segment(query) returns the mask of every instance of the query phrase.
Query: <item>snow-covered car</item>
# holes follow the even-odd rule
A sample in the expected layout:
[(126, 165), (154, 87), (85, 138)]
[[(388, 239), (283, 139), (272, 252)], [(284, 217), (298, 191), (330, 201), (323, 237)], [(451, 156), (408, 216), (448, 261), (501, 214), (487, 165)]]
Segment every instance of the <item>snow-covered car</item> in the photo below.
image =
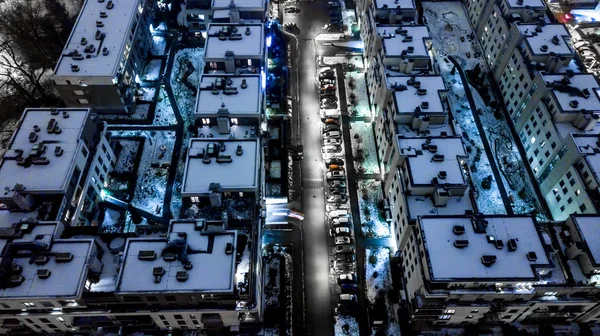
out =
[(333, 265), (336, 273), (342, 273), (351, 272), (355, 271), (355, 264), (352, 262), (334, 261)]
[(335, 243), (336, 245), (351, 244), (352, 240), (350, 237), (346, 236), (337, 236), (339, 237), (335, 237)]
[(330, 218), (341, 217), (348, 217), (349, 215), (349, 211), (345, 210), (332, 210), (334, 211), (330, 211), (328, 215), (329, 215)]
[(335, 253), (354, 253), (354, 246), (349, 244), (344, 244), (346, 245), (337, 245), (334, 249)]
[(323, 134), (324, 138), (329, 139), (337, 139), (341, 138), (341, 132), (339, 131), (328, 131), (330, 132), (326, 132)]
[(330, 67), (323, 67), (319, 69), (318, 68), (318, 73), (321, 74), (329, 72), (333, 73), (333, 69)]
[(339, 253), (334, 256), (334, 260), (336, 261), (349, 262), (353, 262), (355, 261), (355, 257), (354, 254), (346, 253)]
[(331, 165), (345, 166), (344, 165), (345, 163), (343, 159), (339, 158), (330, 158), (325, 160), (325, 164), (327, 168)]
[(330, 182), (330, 187), (335, 188), (346, 188), (346, 183), (345, 181), (335, 180)]
[(327, 172), (326, 176), (327, 180), (338, 180), (345, 179), (346, 176), (344, 171), (329, 171), (331, 172)]
[(288, 6), (290, 7), (286, 7), (284, 10), (285, 13), (299, 13), (301, 10), (299, 8), (292, 6)]
[(346, 227), (339, 227), (335, 228), (332, 228), (330, 231), (330, 235), (333, 236), (337, 237), (338, 236), (351, 236), (352, 234), (352, 232), (350, 228)]
[(323, 97), (322, 96), (320, 100), (321, 104), (328, 103), (337, 103), (338, 99), (337, 96), (333, 95), (335, 96), (329, 96)]
[(324, 146), (337, 145), (341, 145), (341, 139), (325, 139), (323, 140), (323, 144)]
[(348, 201), (348, 199), (347, 195), (329, 195), (327, 198), (327, 202), (332, 203), (344, 203)]
[(320, 82), (321, 85), (329, 85), (327, 84), (335, 85), (336, 83), (337, 82), (333, 79), (321, 79)]
[(357, 296), (354, 294), (341, 294), (340, 297), (340, 301), (343, 302), (357, 302)]
[(338, 107), (338, 106), (337, 102), (321, 102), (320, 108), (323, 109), (337, 109)]
[(322, 153), (326, 153), (331, 154), (340, 153), (342, 150), (341, 146), (337, 145), (338, 146), (332, 145), (326, 145), (328, 146), (323, 146), (322, 151)]
[(322, 118), (335, 118), (340, 116), (340, 110), (336, 109), (321, 109), (320, 112)]
[(333, 71), (329, 70), (325, 72), (321, 72), (319, 75), (319, 79), (335, 79), (335, 75), (334, 75)]
[(357, 279), (355, 274), (353, 273), (345, 273), (347, 274), (342, 274), (338, 275), (338, 284), (345, 284), (343, 283), (351, 284), (355, 284)]

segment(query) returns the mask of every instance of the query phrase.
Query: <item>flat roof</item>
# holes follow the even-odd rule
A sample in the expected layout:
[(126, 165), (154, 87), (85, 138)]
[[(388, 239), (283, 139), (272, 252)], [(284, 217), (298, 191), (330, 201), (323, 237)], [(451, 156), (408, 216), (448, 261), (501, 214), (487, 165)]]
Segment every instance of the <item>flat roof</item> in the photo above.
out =
[[(227, 231), (208, 233), (196, 230), (196, 221), (178, 221), (173, 223), (168, 238), (156, 239), (129, 239), (124, 254), (124, 261), (120, 272), (117, 291), (121, 294), (143, 292), (233, 292), (234, 284), (237, 231)], [(166, 261), (161, 257), (169, 241), (181, 240), (185, 241), (187, 248), (187, 259), (192, 265), (191, 269), (185, 271), (180, 255), (173, 261)], [(155, 260), (142, 260), (138, 258), (140, 251), (153, 251), (156, 255)], [(162, 267), (164, 273), (158, 284), (152, 271), (157, 267)], [(184, 281), (177, 281), (177, 273), (187, 271), (188, 280)], [(229, 243), (235, 249), (230, 253), (225, 252)], [(178, 233), (185, 233), (183, 239)]]
[[(230, 51), (234, 53), (234, 57), (255, 57), (263, 55), (264, 36), (263, 25), (259, 24), (238, 25), (234, 24), (211, 24), (208, 30), (208, 36), (206, 42), (204, 57), (209, 59), (224, 58), (226, 52)], [(238, 31), (234, 34), (239, 34), (240, 39), (232, 40), (226, 37), (224, 40), (219, 39), (219, 34), (224, 27), (236, 27)], [(248, 28), (250, 32), (250, 35), (245, 34)]]
[(600, 264), (600, 216), (582, 216), (572, 215), (573, 222), (579, 232), (582, 240), (585, 244), (595, 264)]
[(547, 24), (543, 26), (534, 24), (517, 24), (517, 28), (524, 37), (530, 47), (531, 51), (534, 55), (544, 55), (549, 54), (552, 52), (558, 55), (573, 54), (573, 53), (568, 44), (571, 36), (563, 24)]
[[(569, 77), (564, 74), (548, 74), (542, 73), (541, 76), (547, 86), (551, 87), (552, 94), (556, 99), (561, 110), (567, 112), (574, 112), (583, 110), (590, 111), (600, 111), (600, 84), (597, 79), (593, 74), (583, 73), (575, 73), (573, 76)], [(589, 93), (588, 99), (583, 96), (585, 90)], [(571, 101), (577, 101), (576, 107), (571, 106)], [(569, 82), (564, 84), (563, 82), (566, 77)]]
[[(106, 8), (109, 1), (86, 0), (83, 6), (55, 69), (55, 76), (85, 77), (90, 76), (114, 76), (118, 69), (119, 63), (123, 55), (123, 50), (126, 40), (129, 36), (134, 15), (139, 14), (138, 7), (140, 0), (124, 0), (112, 1), (113, 9)], [(85, 58), (82, 60), (75, 60), (67, 54), (76, 50)], [(90, 45), (95, 45), (95, 52), (87, 53), (83, 50)], [(97, 31), (104, 33), (104, 38), (100, 40), (95, 39)], [(79, 65), (79, 71), (74, 73), (71, 69), (71, 65)], [(82, 37), (87, 40), (87, 45), (81, 45)], [(103, 27), (97, 27), (97, 21), (102, 21)], [(106, 13), (106, 18), (99, 17), (101, 12)], [(107, 56), (102, 52), (105, 47), (108, 52)], [(85, 57), (91, 55), (90, 59)]]
[[(0, 190), (5, 191), (5, 187), (11, 189), (18, 183), (24, 186), (26, 193), (47, 192), (64, 192), (70, 179), (76, 157), (82, 130), (90, 114), (90, 109), (55, 109), (59, 113), (52, 116), (52, 109), (26, 109), (23, 114), (18, 127), (4, 156), (4, 160), (0, 164)], [(49, 164), (41, 165), (32, 164), (28, 167), (18, 165), (16, 160), (6, 159), (8, 157), (14, 155), (15, 150), (23, 150), (22, 157), (28, 157), (34, 144), (28, 139), (33, 131), (37, 136), (35, 143), (43, 143), (47, 146), (43, 156), (48, 159)], [(48, 133), (47, 127), (51, 119), (55, 120), (62, 133)], [(54, 152), (56, 147), (60, 147), (63, 151), (62, 156), (56, 156)], [(39, 127), (40, 131), (34, 132), (34, 125)], [(67, 112), (68, 118), (64, 117), (63, 112)]]
[(265, 8), (265, 0), (212, 0), (212, 9), (219, 8), (225, 8), (229, 9), (231, 4), (233, 3), (235, 7), (233, 8)]
[[(31, 256), (17, 257), (13, 259), (13, 264), (21, 265), (24, 279), (23, 283), (16, 287), (0, 289), (0, 298), (8, 299), (27, 298), (39, 298), (76, 297), (81, 293), (83, 285), (87, 276), (88, 262), (90, 256), (93, 240), (55, 240), (52, 245), (50, 253), (72, 253), (73, 259), (67, 262), (56, 262), (55, 257), (50, 256), (48, 262), (42, 266), (35, 263), (30, 263)], [(51, 274), (49, 278), (45, 279), (41, 279), (36, 275), (39, 269), (45, 269), (50, 270)]]
[[(414, 114), (418, 106), (420, 113), (424, 115), (435, 113), (436, 114), (445, 113), (443, 107), (440, 95), (440, 91), (447, 91), (442, 78), (443, 77), (436, 75), (430, 76), (390, 76), (386, 77), (387, 86), (389, 90), (394, 90), (395, 104), (397, 113), (402, 114)], [(419, 89), (412, 85), (408, 85), (409, 80), (413, 80), (420, 83)], [(429, 104), (428, 108), (423, 108), (423, 101)], [(418, 95), (419, 90), (427, 90), (424, 94)]]
[[(386, 56), (401, 56), (403, 51), (408, 50), (408, 47), (414, 47), (414, 52), (405, 54), (409, 57), (414, 56), (429, 57), (425, 40), (431, 38), (427, 26), (403, 26), (399, 25), (389, 26), (383, 26), (379, 25), (377, 28), (377, 34), (382, 40), (383, 48)], [(405, 36), (401, 35), (401, 30), (407, 30), (406, 36), (412, 36), (412, 41), (408, 42), (404, 42)]]
[(402, 9), (416, 9), (415, 5), (414, 0), (374, 0), (376, 9), (384, 9), (384, 6), (387, 6), (388, 9), (397, 9), (395, 8), (399, 7)]
[[(421, 185), (432, 185), (433, 177), (438, 179), (438, 184), (466, 184), (460, 164), (460, 157), (466, 157), (466, 153), (460, 137), (434, 137), (404, 138), (397, 135), (397, 141), (400, 155), (407, 157), (407, 163), (409, 167), (409, 173), (412, 184)], [(442, 179), (438, 178), (439, 172), (446, 171), (446, 178)], [(433, 152), (427, 149), (425, 146), (437, 146), (437, 151)], [(434, 155), (443, 160), (438, 161), (434, 161)]]
[[(230, 116), (245, 115), (254, 115), (258, 116), (261, 112), (260, 100), (261, 94), (260, 76), (256, 75), (240, 76), (231, 76), (203, 75), (200, 82), (196, 102), (195, 114), (210, 115), (217, 115), (223, 103)], [(216, 89), (213, 92), (213, 87), (219, 79), (225, 82), (230, 81), (227, 87), (236, 88), (235, 94), (227, 93), (221, 89)], [(242, 89), (242, 82), (246, 82), (246, 87)]]
[(461, 215), (465, 215), (467, 211), (474, 211), (470, 196), (470, 189), (466, 189), (464, 196), (449, 196), (446, 206), (440, 207), (434, 204), (433, 196), (429, 195), (417, 195), (405, 196), (408, 210), (411, 219), (415, 220), (419, 217), (424, 216), (430, 216), (435, 215), (440, 216)]
[[(488, 223), (484, 234), (475, 232), (471, 217), (461, 216), (421, 217), (420, 226), (432, 280), (473, 279), (538, 279), (532, 266), (547, 266), (551, 264), (544, 249), (542, 239), (531, 217), (487, 216), (482, 218)], [(481, 259), (483, 255), (495, 256), (497, 261), (489, 267), (484, 266)], [(498, 249), (493, 242), (488, 242), (488, 236), (492, 236), (494, 240), (502, 240), (504, 245), (503, 249)], [(468, 246), (463, 248), (454, 247), (455, 240), (468, 240)], [(508, 246), (509, 239), (515, 239), (518, 248), (514, 251), (509, 251)], [(463, 226), (465, 233), (458, 235), (452, 231), (455, 226)], [(528, 259), (528, 252), (534, 252), (538, 259), (533, 262)]]
[[(209, 187), (211, 183), (219, 183), (224, 191), (234, 191), (253, 190), (258, 187), (258, 175), (259, 155), (260, 153), (257, 139), (199, 138), (192, 138), (190, 142), (184, 175), (182, 194), (186, 195), (197, 194), (207, 194), (210, 192)], [(218, 163), (216, 157), (212, 157), (209, 163), (203, 163), (202, 151), (206, 152), (207, 146), (212, 143), (216, 144), (220, 143), (225, 144), (225, 150), (219, 152), (218, 156), (230, 156), (231, 162)], [(239, 156), (236, 153), (238, 146), (241, 146), (243, 154)]]
[(506, 0), (506, 1), (510, 7), (546, 7), (545, 3), (541, 0), (522, 0), (522, 3), (519, 3), (519, 0)]

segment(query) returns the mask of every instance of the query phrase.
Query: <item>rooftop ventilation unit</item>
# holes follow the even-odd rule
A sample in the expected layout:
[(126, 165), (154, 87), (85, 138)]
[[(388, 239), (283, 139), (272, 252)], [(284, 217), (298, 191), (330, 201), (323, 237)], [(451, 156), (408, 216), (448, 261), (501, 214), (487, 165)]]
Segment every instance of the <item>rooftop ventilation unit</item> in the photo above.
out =
[(427, 89), (418, 89), (417, 91), (417, 95), (422, 96), (422, 95), (426, 95), (427, 93)]
[(465, 229), (463, 225), (454, 225), (453, 228), (453, 233), (456, 235), (461, 235), (465, 233)]
[(109, 9), (109, 10), (114, 8), (114, 4), (112, 0), (109, 0), (107, 3), (106, 8)]
[(421, 82), (419, 81), (414, 81), (413, 86), (414, 87), (418, 89), (421, 87)]
[(109, 53), (109, 51), (107, 47), (104, 47), (102, 50), (102, 54), (105, 56), (107, 56)]
[(554, 35), (551, 40), (552, 43), (556, 45), (559, 45), (559, 37), (556, 35)]
[(433, 162), (443, 162), (445, 158), (446, 157), (442, 154), (434, 154), (433, 158), (432, 159)]
[(495, 255), (484, 255), (481, 257), (481, 261), (484, 266), (489, 267), (491, 266), (496, 262), (497, 258)]
[(468, 247), (469, 243), (469, 241), (467, 240), (455, 240), (454, 245), (455, 247), (460, 249)]
[(193, 268), (193, 264), (189, 260), (187, 261), (183, 264), (183, 268), (187, 271), (191, 270)]
[(16, 264), (12, 264), (11, 267), (11, 273), (16, 274), (21, 274), (23, 270), (23, 267), (20, 265)]
[(579, 104), (580, 103), (576, 100), (572, 100), (569, 102), (569, 106), (573, 108), (577, 108)]
[(37, 265), (43, 265), (47, 263), (48, 263), (49, 259), (48, 256), (44, 255), (38, 255), (34, 257), (33, 262)]
[(82, 37), (80, 43), (83, 47), (84, 46), (87, 44), (87, 39), (84, 37)]
[(63, 148), (60, 146), (56, 146), (54, 152), (55, 156), (58, 157), (62, 156), (62, 155), (64, 152)]
[(246, 27), (245, 34), (246, 35), (251, 35), (251, 31), (250, 27)]
[(225, 252), (227, 255), (231, 255), (233, 253), (234, 247), (233, 249), (233, 244), (231, 243), (227, 243), (226, 245)]
[(187, 281), (188, 277), (188, 272), (186, 271), (180, 271), (176, 273), (176, 280), (179, 282), (183, 282)]
[(140, 250), (138, 254), (138, 259), (141, 260), (151, 261), (156, 259), (156, 252), (152, 250)]
[(423, 101), (425, 102), (422, 102), (420, 107), (422, 108), (420, 109), (428, 109), (429, 107), (429, 102)]
[[(71, 71), (74, 72), (79, 72), (79, 70), (80, 70), (78, 65), (75, 65), (71, 64)], [(83, 59), (82, 57), (81, 59)]]
[(100, 18), (107, 18), (108, 15), (107, 14), (105, 11), (101, 11), (100, 14)]
[(48, 279), (50, 277), (51, 273), (51, 271), (47, 269), (38, 269), (37, 271), (37, 275), (39, 279)]
[(248, 85), (247, 86), (247, 82), (245, 78), (243, 79), (242, 80), (241, 87), (242, 89), (246, 89)]
[(509, 252), (513, 252), (516, 251), (517, 247), (517, 243), (515, 239), (509, 239), (507, 244), (508, 250)]
[(232, 161), (232, 157), (229, 155), (219, 155), (216, 160), (217, 163), (231, 163)]
[(413, 46), (409, 46), (407, 49), (407, 52), (410, 53), (414, 53), (414, 48)]
[(19, 285), (23, 283), (25, 279), (22, 275), (11, 275), (9, 279), (9, 283), (14, 286), (15, 285)]
[(163, 275), (165, 274), (165, 271), (163, 267), (154, 267), (153, 269), (154, 283), (160, 283)]
[(537, 260), (537, 254), (535, 252), (531, 251), (527, 253), (527, 256), (528, 260), (533, 262)]
[(447, 172), (445, 171), (440, 171), (438, 174), (438, 179), (443, 180), (445, 180), (447, 177)]
[(97, 30), (95, 34), (95, 39), (97, 40), (101, 40), (104, 34), (99, 30)]
[(55, 261), (58, 263), (64, 263), (72, 261), (74, 257), (72, 253), (68, 252), (63, 252), (65, 253), (56, 253), (55, 257)]
[(413, 41), (413, 37), (411, 36), (405, 36), (402, 42), (406, 43), (407, 42), (411, 42)]
[(517, 0), (517, 5), (523, 5), (524, 4), (524, 0)]
[(99, 27), (104, 27), (104, 23), (102, 21), (98, 20), (96, 22), (96, 27), (101, 28)]
[(548, 50), (548, 46), (546, 45), (542, 45), (540, 48), (541, 51), (543, 52), (547, 52)]
[(590, 97), (590, 92), (588, 88), (584, 88), (581, 92), (583, 97), (584, 98), (586, 99)]
[(538, 33), (542, 32), (543, 30), (541, 25), (537, 25), (535, 29), (535, 32)]
[(162, 257), (164, 261), (169, 262), (171, 262), (177, 260), (177, 255), (175, 253), (171, 253), (167, 252), (168, 253), (163, 253)]
[(28, 138), (30, 143), (34, 143), (37, 142), (38, 138), (38, 136), (35, 131), (34, 131), (30, 132), (30, 133)]
[(495, 247), (500, 250), (504, 247), (504, 244), (502, 240), (499, 239), (494, 241)]
[(243, 147), (241, 145), (237, 145), (236, 154), (237, 156), (241, 156), (243, 153)]

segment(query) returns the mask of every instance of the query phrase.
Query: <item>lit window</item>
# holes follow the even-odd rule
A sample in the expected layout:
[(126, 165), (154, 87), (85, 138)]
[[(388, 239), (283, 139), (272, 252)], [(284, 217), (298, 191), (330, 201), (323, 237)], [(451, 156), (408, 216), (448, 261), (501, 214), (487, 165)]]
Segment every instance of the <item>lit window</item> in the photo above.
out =
[(540, 168), (536, 167), (533, 169), (534, 173), (536, 173), (540, 170), (538, 169)]
[(64, 318), (60, 317), (57, 317), (56, 320), (62, 322), (64, 322)]
[(191, 202), (194, 203), (199, 203), (199, 197), (191, 197)]
[(446, 310), (445, 310), (444, 314), (454, 314), (455, 312), (455, 310), (453, 309), (448, 309)]
[(488, 30), (488, 27), (486, 26), (485, 25), (484, 30), (487, 34)]
[(544, 296), (555, 296), (559, 293), (557, 292), (546, 292), (545, 291)]
[(540, 144), (540, 147), (544, 147), (546, 143), (546, 141), (542, 141)]
[(536, 140), (535, 136), (534, 138), (533, 136), (530, 141), (531, 141), (531, 144), (534, 144)]
[(232, 118), (230, 119), (231, 123), (231, 124), (236, 125), (238, 124), (238, 119), (236, 118)]
[(464, 319), (472, 319), (475, 317), (473, 315), (469, 315)]
[(480, 311), (478, 309), (475, 309), (471, 310), (471, 313), (477, 313)]
[(247, 61), (248, 66), (252, 66), (252, 61), (253, 60), (249, 59)]
[(78, 103), (84, 105), (89, 104), (89, 100), (87, 99), (77, 99)]
[(73, 90), (73, 93), (78, 96), (82, 96), (84, 95), (84, 91), (82, 90)]
[(451, 319), (451, 315), (442, 315), (438, 318), (441, 320), (447, 320)]
[(578, 189), (575, 191), (575, 195), (580, 195), (581, 192), (580, 189)]
[(22, 304), (26, 307), (32, 307), (36, 305), (32, 302), (23, 302)]
[(205, 125), (209, 125), (210, 123), (210, 118), (202, 118), (202, 124)]

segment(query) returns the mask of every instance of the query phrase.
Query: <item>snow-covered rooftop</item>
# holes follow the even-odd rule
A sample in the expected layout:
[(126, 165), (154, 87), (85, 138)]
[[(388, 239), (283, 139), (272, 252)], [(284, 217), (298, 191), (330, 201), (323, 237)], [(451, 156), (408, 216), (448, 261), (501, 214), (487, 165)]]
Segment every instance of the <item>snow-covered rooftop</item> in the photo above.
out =
[(574, 225), (578, 231), (582, 241), (585, 245), (591, 257), (596, 264), (600, 264), (600, 216), (580, 216), (574, 215), (572, 217)]
[[(148, 239), (129, 239), (124, 254), (124, 262), (119, 275), (117, 292), (122, 293), (151, 292), (206, 292), (221, 293), (233, 291), (234, 281), (237, 231), (224, 231), (209, 233), (197, 230), (196, 221), (175, 221), (172, 225), (168, 238)], [(163, 252), (170, 242), (173, 247), (175, 241), (183, 241), (187, 246), (187, 261), (191, 263), (192, 267), (186, 270), (179, 254), (175, 251), (164, 251), (175, 254), (173, 261), (165, 261)], [(140, 260), (140, 254), (145, 255), (151, 254), (155, 252), (155, 257), (147, 260)], [(184, 282), (176, 277), (185, 275), (179, 272), (186, 272), (187, 278)], [(162, 268), (162, 276), (158, 277), (154, 275), (158, 268)], [(234, 249), (229, 254), (226, 250), (228, 246)]]
[(399, 7), (401, 9), (416, 9), (415, 5), (414, 0), (374, 0), (375, 6), (378, 9), (382, 9), (386, 8), (391, 9), (395, 9)]
[[(387, 85), (388, 89), (394, 90), (395, 104), (397, 113), (404, 114), (404, 113), (413, 114), (418, 107), (420, 112), (425, 115), (432, 113), (439, 114), (444, 113), (440, 93), (446, 90), (442, 76), (432, 75), (430, 76), (390, 76), (386, 77)], [(417, 84), (418, 88), (413, 85), (408, 85), (409, 81), (413, 81)], [(423, 103), (428, 103), (428, 107), (425, 107)], [(401, 84), (405, 87), (400, 87)]]
[[(460, 137), (435, 137), (405, 138), (397, 136), (398, 147), (400, 156), (406, 157), (406, 161), (408, 166), (411, 184), (416, 185), (448, 184), (461, 185), (467, 184), (461, 170), (460, 159), (466, 157), (465, 149)], [(445, 178), (441, 178), (441, 172), (445, 172)], [(437, 178), (437, 184), (432, 180)]]
[[(429, 32), (426, 26), (399, 26), (401, 25), (385, 26), (379, 25), (377, 28), (377, 33), (380, 38), (382, 38), (383, 49), (386, 56), (397, 57), (401, 56), (403, 51), (406, 51), (406, 56), (411, 57), (415, 56), (422, 57), (429, 57), (425, 42), (427, 39), (431, 39)], [(408, 54), (408, 48), (411, 47), (415, 50)], [(406, 36), (401, 35), (401, 31), (406, 31)], [(409, 43), (405, 37), (412, 37)]]
[(543, 1), (541, 0), (521, 0), (523, 1), (517, 0), (506, 0), (506, 1), (510, 7), (538, 7), (546, 7)]
[(570, 39), (570, 35), (564, 25), (560, 24), (547, 24), (543, 26), (534, 24), (517, 24), (517, 27), (522, 35), (525, 36), (525, 39), (530, 48), (533, 55), (544, 55), (552, 53), (552, 52), (558, 55), (571, 54), (573, 53), (568, 44), (568, 40)]
[(470, 191), (468, 188), (463, 196), (450, 196), (446, 205), (442, 207), (434, 205), (433, 196), (405, 196), (407, 205), (407, 210), (410, 215), (410, 218), (414, 220), (421, 216), (429, 216), (436, 215), (440, 216), (463, 215), (468, 211), (474, 212), (473, 205), (470, 196)]
[[(537, 274), (533, 268), (537, 266), (547, 267), (551, 264), (544, 249), (542, 239), (531, 217), (490, 216), (481, 218), (488, 222), (484, 233), (475, 232), (474, 223), (472, 217), (460, 216), (442, 216), (438, 217), (421, 217), (420, 226), (432, 280), (445, 281), (460, 279), (506, 279), (510, 280), (531, 279), (537, 279)], [(489, 266), (483, 265), (482, 256), (493, 256), (497, 259)], [(468, 246), (460, 248), (454, 246), (456, 240), (468, 240)], [(515, 240), (516, 250), (510, 251), (508, 246), (510, 238)], [(457, 226), (464, 228), (464, 234), (455, 234), (453, 229)], [(527, 255), (534, 251), (536, 260), (532, 262)], [(501, 240), (504, 246), (499, 250), (495, 242)]]
[(596, 181), (599, 181), (600, 173), (600, 146), (598, 145), (599, 137), (597, 133), (593, 133), (589, 134), (572, 134), (572, 138), (574, 143), (577, 148), (578, 152), (583, 156), (587, 163), (592, 173), (592, 178), (596, 179)]
[[(116, 75), (120, 61), (124, 53), (123, 49), (129, 37), (133, 24), (137, 24), (138, 20), (133, 18), (139, 18), (145, 0), (109, 0), (105, 1), (89, 0), (84, 3), (82, 9), (55, 69), (55, 75), (72, 77), (107, 76), (112, 77)], [(75, 60), (66, 54), (78, 49), (79, 54), (83, 56), (83, 60)], [(94, 52), (84, 52), (85, 48), (94, 45)], [(71, 65), (76, 65), (80, 68), (78, 72), (72, 72)], [(96, 39), (98, 30), (103, 33), (103, 37)], [(81, 45), (83, 37), (87, 41), (85, 45)], [(105, 56), (104, 49), (109, 52)], [(109, 10), (109, 3), (113, 5)], [(99, 28), (99, 21), (102, 26)]]
[[(213, 9), (217, 8), (264, 8), (266, 1), (264, 0), (212, 0), (212, 7)], [(235, 5), (232, 7), (231, 4)]]
[[(260, 76), (256, 75), (240, 76), (225, 76), (203, 75), (199, 85), (199, 89), (196, 100), (196, 107), (195, 114), (199, 116), (214, 116), (218, 115), (235, 117), (238, 116), (257, 116), (261, 113), (260, 99), (261, 95)], [(235, 88), (235, 94), (233, 92), (227, 92), (222, 89), (212, 89), (218, 86), (217, 82), (221, 82), (229, 88)], [(245, 82), (246, 88), (242, 87), (242, 82)], [(227, 109), (227, 113), (224, 111), (218, 112), (222, 109)], [(229, 85), (225, 83), (231, 81)]]
[[(257, 24), (240, 25), (234, 24), (211, 24), (208, 30), (208, 36), (206, 41), (204, 58), (209, 59), (224, 59), (226, 52), (232, 52), (235, 58), (254, 57), (261, 57), (263, 54), (264, 37), (263, 24)], [(224, 28), (230, 30), (224, 35), (220, 35)], [(235, 39), (232, 39), (233, 34), (237, 34)], [(232, 31), (236, 28), (236, 32)], [(249, 30), (250, 34), (246, 34)]]
[[(49, 251), (50, 255), (46, 264), (30, 263), (31, 255), (15, 256), (12, 261), (13, 265), (18, 265), (22, 267), (21, 275), (24, 279), (22, 283), (16, 287), (0, 289), (0, 298), (6, 299), (41, 298), (61, 298), (78, 297), (82, 291), (87, 276), (88, 264), (94, 240), (71, 240), (54, 240)], [(35, 231), (13, 242), (33, 242), (37, 245), (45, 243), (49, 243), (56, 227), (55, 225), (40, 225)], [(55, 253), (69, 253), (74, 257), (69, 261), (56, 261)], [(38, 270), (49, 270), (51, 275), (44, 280), (38, 276)], [(43, 239), (34, 239), (37, 234), (43, 235)]]
[[(254, 191), (258, 186), (259, 165), (260, 161), (259, 154), (258, 140), (254, 139), (202, 138), (192, 138), (190, 142), (183, 181), (182, 195), (186, 196), (199, 195), (205, 195), (210, 192), (209, 187), (211, 183), (219, 183), (223, 191)], [(210, 162), (205, 163), (205, 155), (210, 144), (216, 145), (214, 156), (210, 157)], [(237, 155), (239, 146), (241, 149), (242, 155)]]
[[(26, 109), (22, 115), (20, 123), (4, 156), (4, 160), (0, 164), (0, 190), (5, 192), (7, 188), (12, 189), (17, 183), (23, 185), (26, 193), (65, 193), (73, 171), (76, 157), (80, 148), (81, 133), (90, 113), (90, 109), (54, 109), (58, 112), (54, 116), (51, 109), (37, 108), (35, 109)], [(5, 159), (9, 156), (15, 156), (15, 150), (23, 150), (22, 157), (28, 157), (34, 144), (45, 143), (46, 149), (42, 156), (48, 158), (49, 164), (35, 164), (20, 166), (15, 159)], [(59, 135), (56, 131), (49, 133), (48, 126), (51, 120), (55, 120), (60, 131)], [(62, 155), (56, 157), (55, 150), (59, 146), (63, 151)], [(33, 144), (29, 138), (36, 134), (37, 138)], [(34, 131), (35, 126), (39, 127), (39, 131)]]
[[(589, 111), (600, 111), (600, 84), (597, 79), (593, 74), (581, 73), (577, 73), (570, 77), (563, 74), (548, 74), (542, 73), (542, 78), (548, 87), (552, 88), (551, 92), (558, 102), (561, 111), (566, 112), (576, 112), (584, 110)], [(590, 97), (585, 98), (584, 95), (587, 91)], [(563, 83), (564, 78), (568, 79), (569, 83)], [(573, 103), (574, 100), (578, 103)]]

